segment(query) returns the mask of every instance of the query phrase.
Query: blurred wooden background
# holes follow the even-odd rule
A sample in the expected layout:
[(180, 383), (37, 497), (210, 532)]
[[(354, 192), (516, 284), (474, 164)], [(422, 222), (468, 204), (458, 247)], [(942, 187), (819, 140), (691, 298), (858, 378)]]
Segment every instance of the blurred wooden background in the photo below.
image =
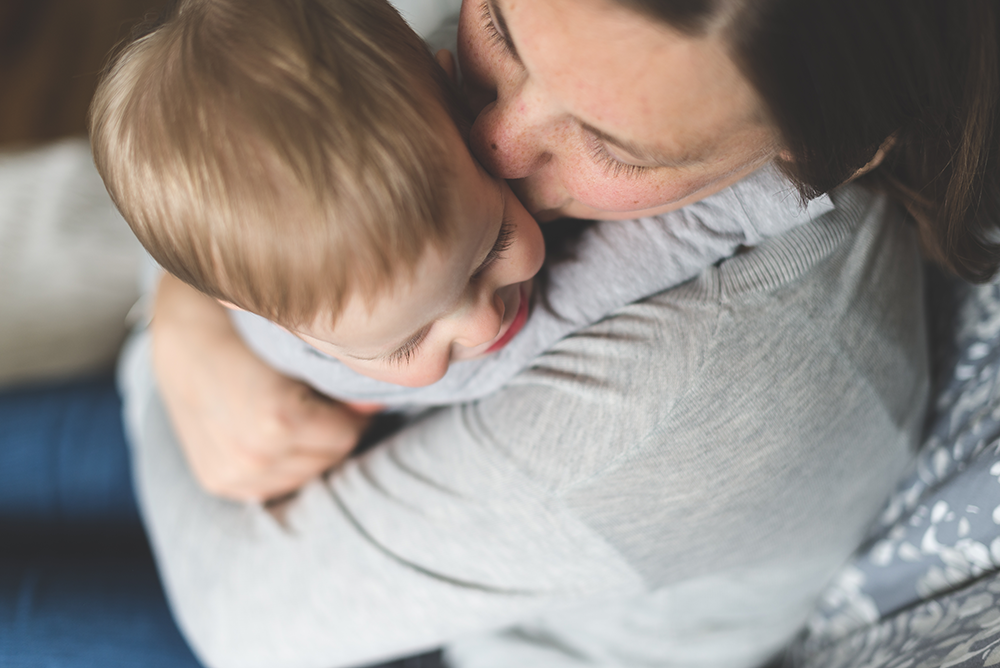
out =
[(100, 71), (110, 50), (148, 13), (163, 5), (165, 0), (0, 0), (0, 147), (31, 144), (66, 136), (84, 134), (87, 109)]

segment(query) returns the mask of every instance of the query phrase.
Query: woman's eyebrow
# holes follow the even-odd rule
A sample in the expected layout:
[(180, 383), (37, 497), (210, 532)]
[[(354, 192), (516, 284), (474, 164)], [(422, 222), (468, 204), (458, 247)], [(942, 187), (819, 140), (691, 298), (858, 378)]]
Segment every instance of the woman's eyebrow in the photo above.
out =
[(486, 0), (500, 33), (513, 58), (520, 62), (521, 60), (519, 56), (515, 45), (510, 35), (510, 32), (504, 16), (496, 0)]
[(661, 166), (668, 167), (677, 167), (698, 161), (703, 153), (700, 149), (690, 152), (682, 156), (667, 156), (652, 148), (641, 146), (632, 142), (617, 138), (583, 121), (579, 121), (582, 128), (591, 133), (600, 139), (629, 153), (634, 158)]

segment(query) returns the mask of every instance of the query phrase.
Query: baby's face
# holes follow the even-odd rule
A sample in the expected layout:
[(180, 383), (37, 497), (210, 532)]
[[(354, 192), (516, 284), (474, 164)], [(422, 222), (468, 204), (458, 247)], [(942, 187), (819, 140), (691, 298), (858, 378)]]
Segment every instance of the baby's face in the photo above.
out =
[(543, 263), (545, 251), (540, 228), (503, 181), (492, 178), (472, 157), (454, 125), (449, 121), (445, 130), (451, 147), (453, 173), (457, 175), (456, 189), (461, 226), (455, 238), (442, 250), (429, 246), (417, 266), (413, 278), (402, 276), (372, 304), (358, 297), (351, 298), (333, 327), (322, 313), (311, 326), (299, 328), (293, 333), (319, 350), (334, 357), (361, 374), (393, 384), (415, 387), (431, 384), (442, 377), (452, 361), (473, 359), (498, 351), (521, 329), (527, 317), (533, 278)]

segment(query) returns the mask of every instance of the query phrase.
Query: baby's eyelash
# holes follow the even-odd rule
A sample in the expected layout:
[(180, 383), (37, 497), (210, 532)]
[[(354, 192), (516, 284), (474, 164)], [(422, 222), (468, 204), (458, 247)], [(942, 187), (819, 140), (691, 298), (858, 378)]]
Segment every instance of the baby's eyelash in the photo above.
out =
[(507, 39), (498, 29), (493, 19), (488, 2), (484, 1), (481, 5), (480, 12), (482, 28), (486, 33), (491, 43), (503, 49), (507, 54), (511, 54), (512, 50)]
[(477, 276), (480, 274), (494, 262), (502, 258), (504, 252), (508, 250), (513, 243), (514, 231), (514, 226), (510, 221), (505, 219), (502, 224), (495, 243), (480, 268), (473, 277)]
[(385, 358), (387, 363), (394, 366), (402, 366), (410, 362), (410, 361), (429, 331), (429, 327), (425, 327), (412, 338)]
[(634, 177), (653, 168), (621, 162), (610, 154), (602, 142), (596, 138), (592, 138), (591, 143), (591, 152), (592, 158), (603, 166), (607, 174), (613, 177), (623, 176), (628, 177)]

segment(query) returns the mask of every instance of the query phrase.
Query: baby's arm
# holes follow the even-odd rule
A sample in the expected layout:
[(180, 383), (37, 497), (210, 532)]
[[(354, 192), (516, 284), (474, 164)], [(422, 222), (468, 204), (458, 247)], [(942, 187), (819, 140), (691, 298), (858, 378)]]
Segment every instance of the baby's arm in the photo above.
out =
[(602, 319), (625, 305), (674, 287), (695, 277), (708, 267), (735, 254), (742, 247), (756, 246), (766, 238), (779, 235), (833, 209), (832, 202), (824, 196), (804, 206), (793, 185), (771, 164), (728, 188), (682, 209), (651, 217), (627, 221), (601, 221), (584, 232), (575, 250), (575, 259), (551, 265), (547, 297), (557, 317), (542, 311), (531, 314), (535, 328), (543, 328), (534, 344), (536, 354), (573, 331)]
[(225, 310), (217, 302), (171, 276), (165, 275), (157, 292), (152, 323), (152, 357), (164, 402), (191, 469), (204, 488), (221, 496), (238, 499), (267, 499), (289, 492), (343, 460), (351, 451), (369, 422), (368, 417), (322, 398), (302, 384), (272, 371), (243, 346), (230, 326)]

